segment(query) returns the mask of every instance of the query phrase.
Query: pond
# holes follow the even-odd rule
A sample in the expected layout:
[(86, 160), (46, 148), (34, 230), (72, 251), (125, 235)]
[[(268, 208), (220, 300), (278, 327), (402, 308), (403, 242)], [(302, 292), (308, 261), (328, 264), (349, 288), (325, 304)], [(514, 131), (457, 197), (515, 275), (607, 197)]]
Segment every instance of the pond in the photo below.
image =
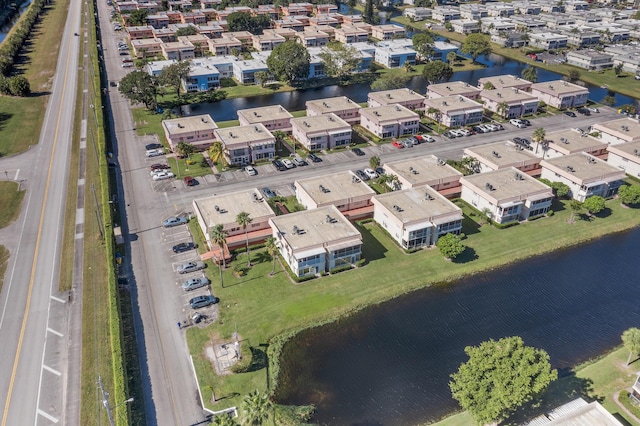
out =
[(425, 289), (376, 307), (369, 308), (357, 315), (331, 325), (303, 332), (286, 345), (281, 362), (281, 374), (286, 383), (278, 397), (279, 403), (299, 405), (313, 403), (318, 407), (315, 421), (321, 424), (352, 425), (410, 425), (437, 419), (457, 409), (457, 404), (451, 397), (448, 386), (449, 376), (467, 359), (463, 348), (493, 338), (520, 335), (527, 345), (547, 349), (554, 368), (567, 368), (602, 354), (621, 343), (620, 336), (625, 329), (640, 324), (640, 312), (638, 308), (640, 265), (631, 260), (631, 254), (640, 252), (640, 230), (636, 230), (606, 237), (594, 242), (531, 259), (496, 271), (467, 278), (457, 282)]

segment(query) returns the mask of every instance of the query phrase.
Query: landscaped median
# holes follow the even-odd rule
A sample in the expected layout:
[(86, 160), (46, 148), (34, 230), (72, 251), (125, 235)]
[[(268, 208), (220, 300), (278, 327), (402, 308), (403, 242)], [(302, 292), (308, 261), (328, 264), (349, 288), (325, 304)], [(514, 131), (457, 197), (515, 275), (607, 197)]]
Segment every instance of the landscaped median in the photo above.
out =
[[(304, 328), (316, 326), (360, 310), (364, 307), (386, 301), (403, 294), (438, 283), (451, 282), (464, 276), (496, 268), (506, 264), (624, 230), (640, 225), (638, 210), (621, 206), (617, 199), (606, 202), (611, 214), (567, 224), (571, 213), (566, 200), (560, 200), (554, 206), (555, 215), (503, 229), (493, 227), (477, 216), (466, 216), (463, 224), (467, 251), (454, 262), (445, 260), (437, 249), (426, 249), (408, 255), (376, 225), (371, 221), (357, 225), (363, 239), (363, 256), (369, 262), (362, 267), (296, 284), (277, 262), (276, 275), (270, 276), (273, 265), (272, 259), (263, 248), (251, 252), (252, 268), (242, 277), (233, 274), (235, 263), (246, 265), (247, 259), (242, 251), (223, 273), (224, 287), (220, 285), (217, 268), (208, 271), (213, 293), (221, 299), (218, 320), (207, 328), (192, 328), (186, 333), (207, 407), (213, 410), (240, 405), (243, 397), (254, 389), (273, 391), (277, 387), (280, 349), (286, 340)], [(242, 353), (252, 367), (246, 372), (217, 376), (204, 348), (214, 342), (230, 342), (236, 329), (241, 343)], [(265, 349), (269, 356), (269, 367), (265, 368), (258, 360), (252, 360), (250, 347)], [(217, 397), (218, 402), (210, 402), (212, 391)], [(519, 242), (505, 245), (506, 240)]]

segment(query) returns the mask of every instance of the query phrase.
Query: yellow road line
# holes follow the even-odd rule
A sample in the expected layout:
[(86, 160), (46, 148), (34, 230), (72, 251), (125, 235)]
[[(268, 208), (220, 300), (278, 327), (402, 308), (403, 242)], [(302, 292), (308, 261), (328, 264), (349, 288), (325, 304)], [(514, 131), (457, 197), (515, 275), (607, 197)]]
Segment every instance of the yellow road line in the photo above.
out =
[[(20, 356), (29, 313), (35, 277), (37, 263), (42, 233), (45, 210), (48, 198), (54, 155), (57, 144), (59, 129), (62, 113), (62, 108), (60, 108), (55, 131), (51, 153), (49, 167), (46, 182), (42, 208), (41, 210), (36, 243), (29, 284), (26, 304), (13, 366), (1, 425), (6, 426), (9, 409)], [(65, 66), (65, 77), (68, 73), (71, 54), (72, 49), (69, 47), (68, 54)], [(67, 78), (65, 78), (63, 84), (61, 101), (59, 105), (63, 105), (64, 101)], [(51, 103), (48, 108), (52, 108)]]

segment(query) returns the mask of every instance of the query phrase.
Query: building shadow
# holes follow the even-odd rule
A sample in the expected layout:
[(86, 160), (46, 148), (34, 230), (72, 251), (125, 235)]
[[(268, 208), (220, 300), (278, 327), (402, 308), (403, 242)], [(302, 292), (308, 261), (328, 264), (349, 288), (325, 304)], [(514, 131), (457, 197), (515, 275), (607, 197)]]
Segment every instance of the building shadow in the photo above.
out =
[(357, 223), (356, 222), (356, 226), (362, 237), (362, 251), (364, 258), (366, 258), (368, 262), (385, 258), (385, 254), (387, 250), (385, 246), (380, 243), (372, 234), (369, 229)]

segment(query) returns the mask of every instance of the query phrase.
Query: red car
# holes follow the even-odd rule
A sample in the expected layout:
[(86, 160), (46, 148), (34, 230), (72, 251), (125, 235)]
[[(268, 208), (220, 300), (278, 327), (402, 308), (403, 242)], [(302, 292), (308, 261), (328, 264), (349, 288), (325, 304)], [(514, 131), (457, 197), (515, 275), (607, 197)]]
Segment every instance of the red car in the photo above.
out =
[(404, 146), (400, 141), (394, 140), (392, 143), (393, 146), (400, 149), (404, 148)]
[(150, 166), (150, 168), (152, 171), (161, 170), (165, 170), (170, 169), (170, 166), (166, 164), (154, 164)]
[(184, 177), (184, 182), (186, 186), (194, 186), (198, 184), (198, 181), (194, 178), (189, 176), (185, 176), (187, 177)]

